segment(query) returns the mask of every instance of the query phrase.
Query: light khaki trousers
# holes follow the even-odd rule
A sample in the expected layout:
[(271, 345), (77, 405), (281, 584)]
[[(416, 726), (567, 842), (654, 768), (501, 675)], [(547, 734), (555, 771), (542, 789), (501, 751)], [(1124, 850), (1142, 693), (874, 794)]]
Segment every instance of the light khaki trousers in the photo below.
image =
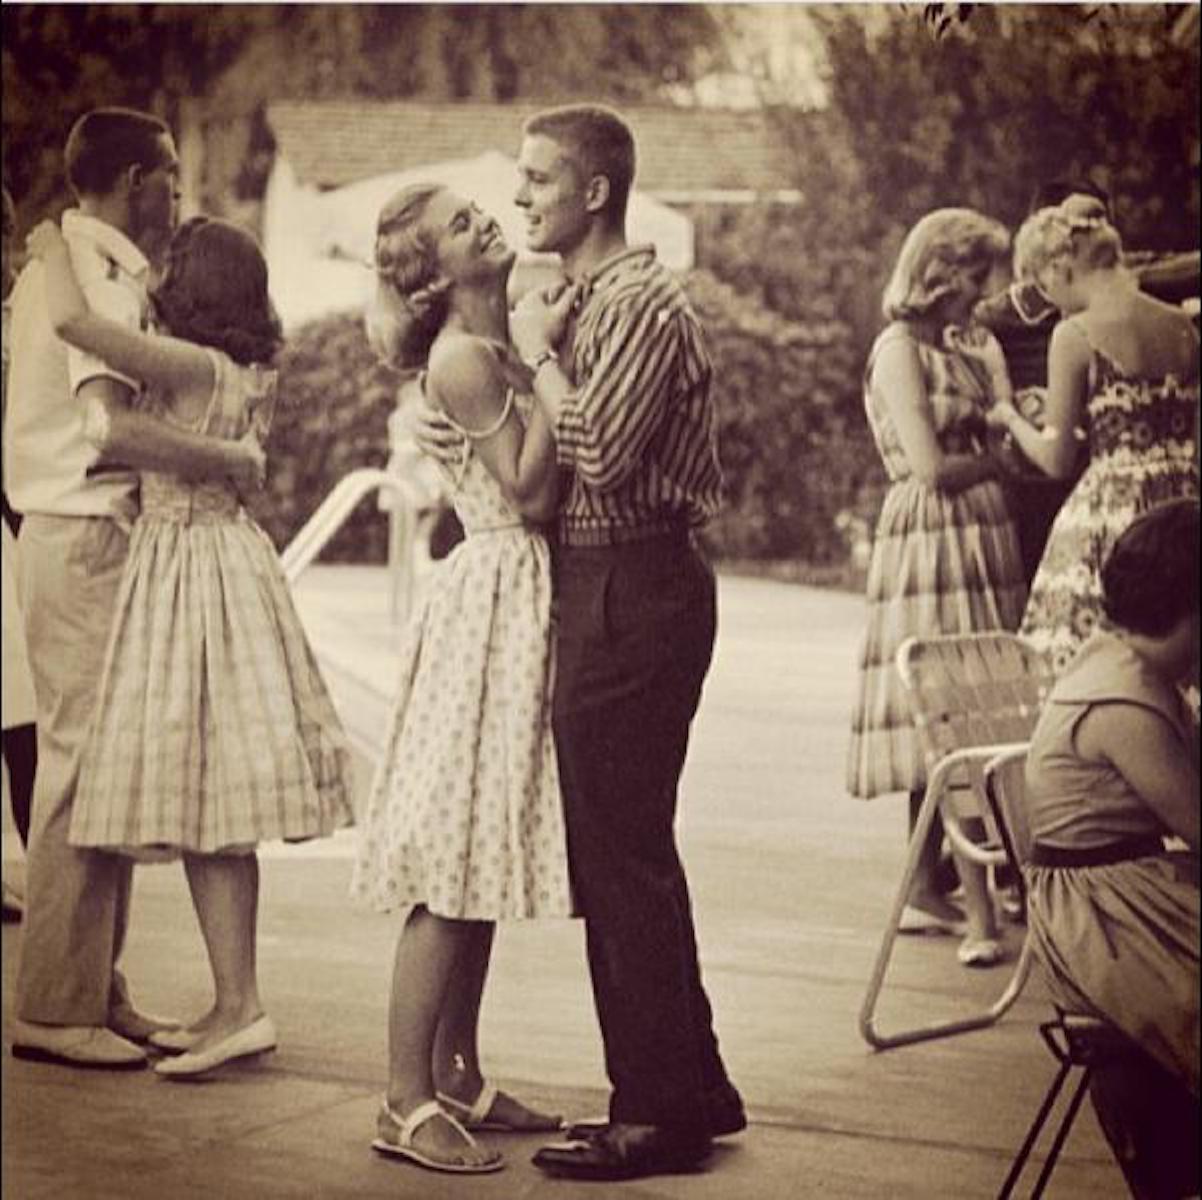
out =
[(128, 533), (110, 518), (53, 516), (33, 513), (24, 518), (19, 532), (20, 592), (37, 707), (38, 761), (32, 807), (21, 952), (16, 985), (16, 1015), (23, 1020), (53, 1025), (104, 1026), (112, 1009), (128, 1001), (123, 978), (114, 968), (125, 937), (132, 872), (131, 859), (69, 846), (68, 835), (82, 751), (90, 725), (119, 584), (128, 549)]

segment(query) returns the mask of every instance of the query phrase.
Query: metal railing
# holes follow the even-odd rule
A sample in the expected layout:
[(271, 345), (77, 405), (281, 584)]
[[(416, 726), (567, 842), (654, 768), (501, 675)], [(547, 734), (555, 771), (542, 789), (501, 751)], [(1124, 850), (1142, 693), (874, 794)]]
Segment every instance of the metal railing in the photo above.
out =
[(425, 497), (419, 488), (401, 476), (379, 468), (359, 468), (341, 479), (281, 553), (281, 564), (289, 584), (293, 586), (344, 524), (358, 504), (371, 492), (386, 488), (396, 493), (401, 503), (391, 512), (390, 559), (392, 617), (395, 621), (407, 614), (412, 601), (415, 578), (422, 550), (419, 514), (424, 507)]

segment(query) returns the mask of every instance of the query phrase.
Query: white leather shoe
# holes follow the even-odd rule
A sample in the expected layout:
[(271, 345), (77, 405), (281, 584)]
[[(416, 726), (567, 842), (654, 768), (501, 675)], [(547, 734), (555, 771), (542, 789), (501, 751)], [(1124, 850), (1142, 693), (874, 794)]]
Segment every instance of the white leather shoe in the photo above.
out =
[(172, 1058), (165, 1058), (155, 1064), (154, 1071), (165, 1078), (187, 1078), (201, 1075), (233, 1060), (274, 1050), (277, 1044), (276, 1030), (270, 1018), (265, 1015), (201, 1052), (189, 1051)]
[(177, 1020), (139, 1011), (128, 1006), (110, 1011), (107, 1027), (121, 1037), (131, 1042), (140, 1043), (151, 1042), (155, 1034), (169, 1030), (178, 1030), (181, 1023)]
[(957, 958), (962, 966), (976, 968), (987, 968), (1001, 963), (1005, 957), (1003, 945), (998, 938), (966, 936), (957, 949)]
[(18, 1020), (14, 1024), (12, 1055), (20, 1059), (88, 1069), (129, 1070), (140, 1069), (147, 1065), (146, 1055), (141, 1048), (106, 1028), (98, 1027), (52, 1026)]

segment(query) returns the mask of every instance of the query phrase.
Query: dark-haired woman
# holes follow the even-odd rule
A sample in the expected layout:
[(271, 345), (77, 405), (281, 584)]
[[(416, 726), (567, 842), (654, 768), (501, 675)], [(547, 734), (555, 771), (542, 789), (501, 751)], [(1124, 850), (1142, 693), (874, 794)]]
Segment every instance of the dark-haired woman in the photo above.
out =
[[(1119, 1030), (1156, 1065), (1136, 1072), (1145, 1099), (1133, 1103), (1130, 1086), (1106, 1086), (1093, 1094), (1104, 1128), (1128, 1175), (1147, 1176), (1135, 1195), (1178, 1196), (1197, 1193), (1197, 1105), (1199, 1082), (1199, 730), (1179, 689), (1197, 684), (1199, 643), (1199, 504), (1184, 498), (1154, 507), (1120, 534), (1100, 572), (1103, 623), (1071, 661), (1050, 694), (1033, 736), (1027, 767), (1026, 807), (1033, 842), (1028, 870), (1030, 934), (1054, 999), (1073, 1011), (1097, 1014)], [(1191, 1181), (1182, 1187), (1163, 1182), (1168, 1163), (1182, 1159)], [(1169, 1116), (1183, 1107), (1194, 1116), (1177, 1121), (1175, 1137)], [(1179, 838), (1186, 850), (1166, 850), (1164, 837)], [(1183, 1105), (1172, 1102), (1182, 1091), (1193, 1099)], [(1117, 1137), (1112, 1115), (1126, 1127)]]
[[(149, 859), (182, 858), (212, 968), (216, 998), (210, 1011), (186, 1028), (153, 1035), (152, 1044), (180, 1054), (157, 1063), (158, 1073), (175, 1078), (205, 1073), (229, 1060), (275, 1048), (276, 1031), (259, 998), (255, 951), (259, 875), (255, 847), (263, 839), (301, 840), (329, 834), (352, 821), (348, 755), (341, 727), (300, 624), (272, 544), (247, 513), (227, 479), (187, 479), (150, 470), (141, 476), (141, 513), (133, 532), (97, 694), (96, 717), (84, 749), (70, 832), (71, 844)], [(231, 225), (198, 217), (180, 227), (170, 245), (164, 276), (152, 299), (162, 335), (129, 330), (89, 311), (58, 227), (44, 222), (30, 237), (29, 247), (45, 264), (48, 306), (56, 334), (147, 386), (145, 403), (181, 427), (221, 439), (264, 438), (274, 408), (276, 376), (271, 364), (280, 342), (280, 328), (268, 296), (266, 267), (255, 240)]]

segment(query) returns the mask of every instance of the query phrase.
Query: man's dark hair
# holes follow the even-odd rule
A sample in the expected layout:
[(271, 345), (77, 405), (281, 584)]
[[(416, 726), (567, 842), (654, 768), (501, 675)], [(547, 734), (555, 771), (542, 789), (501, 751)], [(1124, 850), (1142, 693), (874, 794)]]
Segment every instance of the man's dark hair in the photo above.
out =
[(1028, 212), (1032, 214), (1044, 208), (1058, 206), (1071, 195), (1089, 195), (1099, 200), (1105, 208), (1107, 220), (1112, 219), (1112, 204), (1109, 192), (1102, 186), (1087, 178), (1062, 177), (1043, 182), (1032, 194)]
[(600, 105), (576, 104), (545, 110), (529, 118), (524, 125), (524, 134), (545, 136), (559, 142), (587, 179), (602, 175), (609, 181), (609, 198), (602, 212), (611, 218), (620, 220), (624, 216), (636, 169), (636, 151), (634, 137), (628, 124), (615, 110)]
[(110, 107), (91, 110), (76, 121), (68, 136), (64, 155), (67, 178), (76, 195), (105, 195), (111, 191), (121, 174), (131, 166), (138, 165), (149, 171), (162, 164), (163, 155), (160, 138), (171, 133), (166, 123), (153, 115), (125, 108)]
[(1184, 618), (1199, 608), (1199, 501), (1186, 498), (1158, 505), (1133, 521), (1117, 539), (1102, 568), (1103, 609), (1110, 620), (1124, 630), (1150, 637), (1165, 637)]

